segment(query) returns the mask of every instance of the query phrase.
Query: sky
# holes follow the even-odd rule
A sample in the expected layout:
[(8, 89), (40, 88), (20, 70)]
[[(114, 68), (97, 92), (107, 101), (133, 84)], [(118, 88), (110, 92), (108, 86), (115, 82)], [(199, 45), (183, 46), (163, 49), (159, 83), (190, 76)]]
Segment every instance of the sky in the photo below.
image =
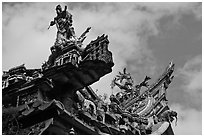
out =
[(84, 46), (94, 39), (98, 36), (103, 34), (107, 34), (110, 42), (109, 49), (113, 54), (113, 59), (115, 64), (111, 73), (106, 75), (90, 87), (97, 91), (98, 95), (117, 93), (119, 89), (115, 88), (111, 90), (110, 85), (111, 81), (118, 72), (123, 70), (124, 66), (131, 73), (135, 84), (141, 82), (146, 75), (152, 77), (151, 83), (160, 76), (170, 61), (175, 63), (174, 79), (167, 91), (167, 96), (170, 108), (178, 112), (178, 121), (176, 127), (174, 122), (172, 126), (176, 135), (202, 135), (202, 3), (195, 2), (169, 3), (154, 2), (148, 3), (131, 2), (93, 3), (84, 2), (82, 3), (77, 2), (63, 3), (48, 3), (42, 2), (26, 3), (2, 2), (2, 70), (8, 70), (11, 68), (24, 63), (27, 68), (41, 68), (42, 63), (47, 60), (50, 53), (50, 48), (54, 43), (56, 36), (56, 27), (52, 27), (48, 30), (49, 23), (56, 15), (55, 10), (55, 6), (59, 4), (68, 6), (68, 10), (73, 16), (73, 24), (77, 36), (80, 36), (83, 31), (88, 27), (92, 27), (84, 42)]

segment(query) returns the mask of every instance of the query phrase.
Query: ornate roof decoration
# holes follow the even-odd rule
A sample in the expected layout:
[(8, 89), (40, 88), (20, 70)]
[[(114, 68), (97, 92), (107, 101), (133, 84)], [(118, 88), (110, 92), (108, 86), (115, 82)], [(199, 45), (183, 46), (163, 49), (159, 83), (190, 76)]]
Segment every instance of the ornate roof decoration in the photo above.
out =
[[(53, 46), (50, 47), (51, 53), (47, 61), (43, 64), (41, 69), (27, 69), (24, 64), (10, 69), (9, 71), (4, 71), (2, 78), (2, 108), (3, 120), (2, 124), (3, 129), (2, 134), (28, 134), (47, 135), (52, 134), (75, 135), (87, 135), (85, 134), (102, 135), (106, 134), (115, 135), (121, 135), (166, 134), (174, 134), (170, 124), (175, 120), (177, 121), (177, 113), (169, 108), (166, 96), (167, 89), (173, 78), (174, 64), (171, 62), (163, 73), (153, 84), (149, 85), (148, 82), (151, 78), (146, 76), (141, 83), (135, 84), (130, 73), (124, 67), (123, 72), (119, 72), (113, 80), (111, 84), (111, 88), (117, 86), (122, 90), (115, 95), (111, 94), (109, 103), (103, 101), (93, 90), (90, 85), (94, 83), (107, 74), (112, 72), (113, 63), (112, 52), (108, 50), (109, 43), (108, 36), (104, 34), (98, 37), (83, 48), (83, 42), (91, 28), (90, 26), (82, 33), (80, 37), (76, 36), (73, 26), (72, 14), (67, 11), (67, 5), (64, 9), (58, 4), (56, 10), (57, 15), (50, 23), (50, 27), (55, 25), (57, 28), (57, 35)], [(142, 86), (146, 87), (146, 91), (141, 91)]]

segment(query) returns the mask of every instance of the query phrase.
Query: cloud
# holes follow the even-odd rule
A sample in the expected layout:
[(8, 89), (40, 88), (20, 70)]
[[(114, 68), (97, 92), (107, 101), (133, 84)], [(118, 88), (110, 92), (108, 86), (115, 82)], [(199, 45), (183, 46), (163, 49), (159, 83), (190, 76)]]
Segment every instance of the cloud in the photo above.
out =
[(191, 108), (192, 109), (184, 109), (181, 105), (177, 104), (174, 104), (170, 106), (170, 108), (178, 113), (178, 118), (177, 125), (176, 127), (174, 123), (173, 122), (172, 127), (173, 129), (175, 134), (178, 135), (202, 135), (202, 112)]
[(202, 106), (202, 56), (200, 55), (198, 55), (188, 60), (182, 67), (177, 69), (175, 72), (175, 78), (173, 82), (174, 87), (170, 87), (169, 96), (171, 101), (174, 102), (181, 104), (184, 108), (185, 105), (185, 108), (193, 108), (199, 110), (201, 110)]
[(184, 66), (178, 70), (178, 74), (180, 75), (184, 82), (183, 89), (184, 87), (184, 91), (194, 94), (198, 93), (202, 91), (202, 57), (203, 56), (199, 55), (195, 57), (186, 62)]
[(176, 81), (178, 85), (175, 87), (168, 89), (172, 91), (169, 92), (173, 92), (170, 97), (169, 99), (171, 100), (170, 104), (170, 108), (173, 110), (177, 111), (179, 117), (178, 118), (178, 125), (173, 127), (175, 134), (180, 135), (201, 135), (202, 133), (202, 57), (201, 55), (197, 55), (186, 62), (183, 67), (178, 69), (176, 72), (176, 76), (177, 81)]
[(3, 29), (2, 37), (3, 57), (3, 69), (8, 69), (15, 66), (20, 64), (25, 63), (28, 68), (41, 68), (41, 63), (45, 61), (48, 57), (50, 53), (49, 49), (53, 44), (55, 39), (56, 31), (55, 29), (51, 29), (48, 31), (47, 29), (49, 22), (53, 17), (55, 15), (55, 11), (52, 9), (55, 7), (55, 3), (51, 3), (48, 5), (45, 3), (3, 3), (3, 12), (2, 17), (3, 25), (2, 29)]

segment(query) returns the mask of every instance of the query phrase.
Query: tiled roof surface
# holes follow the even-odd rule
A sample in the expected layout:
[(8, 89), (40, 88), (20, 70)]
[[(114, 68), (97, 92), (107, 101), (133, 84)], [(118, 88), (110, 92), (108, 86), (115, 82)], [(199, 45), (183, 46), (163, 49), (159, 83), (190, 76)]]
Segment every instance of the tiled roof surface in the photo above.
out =
[(64, 109), (62, 104), (59, 101), (53, 100), (50, 102), (48, 102), (37, 100), (33, 102), (25, 105), (21, 106), (19, 110), (20, 115), (18, 119), (20, 120), (18, 121), (22, 124), (22, 128), (25, 128), (29, 126), (33, 125), (51, 118), (60, 114), (63, 110)]

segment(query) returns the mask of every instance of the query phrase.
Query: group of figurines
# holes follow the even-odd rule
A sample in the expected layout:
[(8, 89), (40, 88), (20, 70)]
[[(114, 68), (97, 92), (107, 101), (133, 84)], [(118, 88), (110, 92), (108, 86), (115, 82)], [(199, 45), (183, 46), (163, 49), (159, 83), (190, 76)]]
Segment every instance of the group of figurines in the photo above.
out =
[[(177, 113), (173, 111), (169, 110), (163, 113), (159, 117), (155, 115), (153, 110), (148, 117), (139, 115), (137, 114), (137, 110), (145, 106), (145, 102), (151, 95), (145, 94), (142, 97), (140, 91), (141, 86), (146, 86), (146, 88), (149, 88), (147, 81), (151, 78), (147, 77), (141, 83), (135, 86), (131, 77), (130, 73), (126, 73), (126, 69), (124, 69), (123, 73), (119, 72), (119, 74), (113, 79), (113, 83), (111, 83), (111, 88), (117, 86), (122, 90), (115, 95), (112, 94), (109, 99), (111, 101), (107, 101), (105, 98), (94, 99), (87, 90), (87, 88), (80, 89), (74, 92), (74, 97), (68, 98), (63, 102), (62, 100), (65, 110), (70, 112), (76, 117), (84, 121), (84, 125), (89, 125), (93, 126), (94, 125), (92, 121), (88, 120), (88, 118), (82, 116), (82, 113), (86, 115), (91, 117), (101, 123), (105, 125), (110, 125), (118, 130), (118, 134), (140, 134), (138, 135), (147, 134), (152, 134), (154, 129), (154, 125), (159, 124), (157, 123), (167, 121), (170, 123), (177, 117)], [(138, 102), (131, 106), (130, 109), (124, 109), (123, 103), (129, 99), (133, 99), (138, 97), (141, 96), (140, 101), (138, 98)], [(29, 96), (26, 97), (27, 101), (22, 99), (21, 105), (25, 101), (25, 104), (31, 102), (35, 102), (37, 99), (35, 94), (33, 97)], [(63, 134), (78, 134), (72, 126), (69, 132)], [(37, 78), (41, 78), (41, 74), (34, 72), (32, 79)], [(18, 68), (25, 69), (24, 64)], [(134, 87), (139, 87), (139, 89), (132, 88)], [(32, 131), (33, 135), (36, 131)], [(57, 130), (56, 132), (58, 135), (59, 133)], [(114, 134), (108, 132), (107, 134)], [(42, 99), (48, 100), (42, 97)], [(54, 126), (56, 123), (54, 120)]]
[[(151, 78), (146, 76), (144, 80), (139, 84), (135, 86), (133, 85), (133, 81), (131, 77), (130, 73), (126, 73), (126, 69), (124, 69), (124, 73), (119, 72), (119, 75), (117, 75), (111, 84), (112, 88), (116, 86), (118, 86), (119, 87), (121, 91), (116, 94), (117, 95), (111, 94), (109, 100), (111, 100), (107, 102), (101, 101), (95, 101), (90, 98), (89, 98), (88, 94), (86, 95), (87, 94), (82, 95), (79, 91), (76, 92), (78, 99), (78, 104), (77, 102), (78, 109), (88, 113), (102, 123), (111, 125), (114, 127), (119, 129), (122, 134), (140, 134), (138, 135), (147, 134), (152, 134), (154, 129), (153, 130), (153, 126), (159, 123), (167, 121), (167, 122), (171, 123), (176, 117), (177, 120), (177, 114), (175, 111), (169, 110), (166, 111), (159, 116), (159, 117), (155, 115), (155, 113), (154, 109), (150, 112), (149, 116), (142, 116), (138, 114), (137, 115), (137, 110), (141, 109), (142, 107), (146, 107), (145, 104), (145, 100), (146, 102), (149, 98), (153, 99), (153, 97), (149, 94), (143, 94), (143, 96), (140, 92), (141, 87), (144, 86), (147, 88), (149, 88), (148, 82), (147, 81)], [(124, 104), (127, 100), (132, 101), (129, 99), (133, 99), (139, 97), (137, 103), (136, 103), (127, 109), (124, 109)], [(113, 117), (106, 120), (107, 116), (105, 119), (105, 115), (109, 114)], [(166, 98), (163, 99), (161, 103), (166, 103)], [(86, 93), (86, 91), (82, 90), (83, 93)], [(154, 106), (151, 106), (151, 110), (152, 108)], [(133, 87), (137, 87), (138, 88), (133, 88)]]

